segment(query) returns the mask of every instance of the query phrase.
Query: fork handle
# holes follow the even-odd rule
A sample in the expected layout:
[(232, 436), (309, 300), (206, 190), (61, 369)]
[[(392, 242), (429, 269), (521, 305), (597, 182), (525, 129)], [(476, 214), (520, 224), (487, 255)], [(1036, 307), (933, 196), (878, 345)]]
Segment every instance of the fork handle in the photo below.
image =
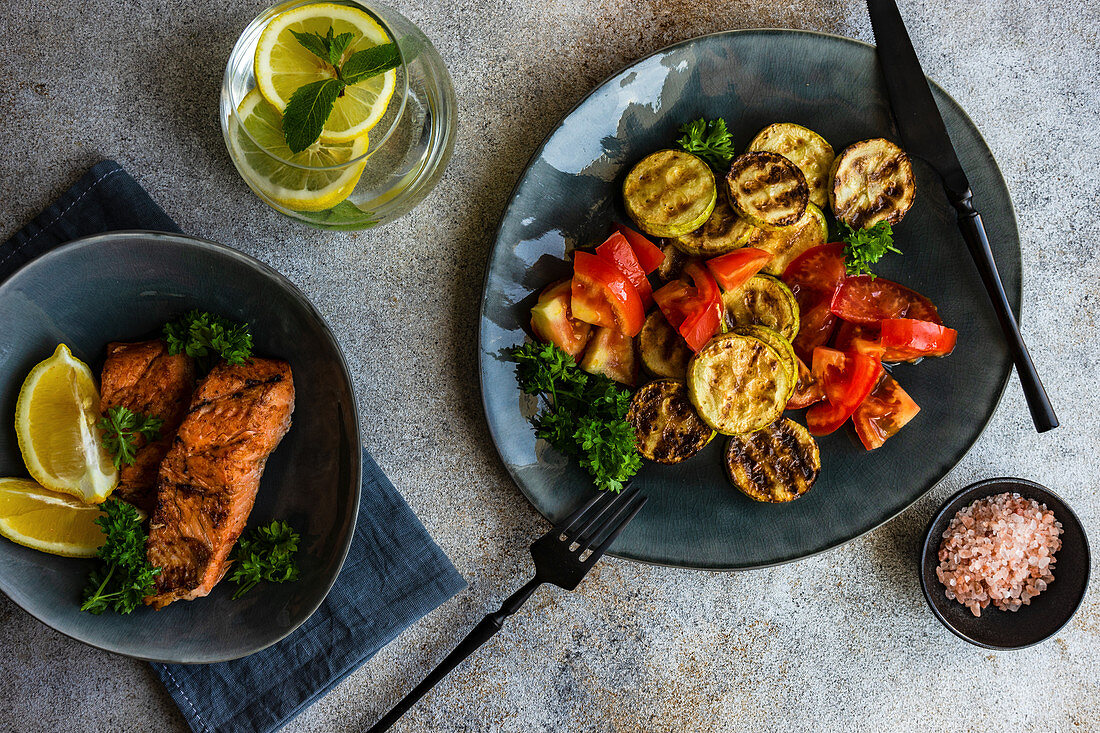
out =
[(379, 721), (369, 729), (368, 733), (381, 733), (387, 730), (425, 694), (459, 664), (501, 629), (506, 618), (516, 612), (543, 582), (537, 576), (504, 601), (497, 612), (488, 615), (474, 627), (460, 644), (419, 684)]

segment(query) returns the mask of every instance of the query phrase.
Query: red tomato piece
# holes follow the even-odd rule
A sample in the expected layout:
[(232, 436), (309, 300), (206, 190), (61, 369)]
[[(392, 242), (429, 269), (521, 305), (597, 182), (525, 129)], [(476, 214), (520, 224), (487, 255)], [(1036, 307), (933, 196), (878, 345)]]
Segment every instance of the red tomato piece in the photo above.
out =
[(693, 351), (698, 351), (720, 328), (724, 311), (718, 284), (710, 274), (708, 270), (695, 261), (691, 261), (684, 267), (684, 275), (692, 279), (690, 286), (685, 280), (674, 280), (654, 292), (654, 299), (669, 323), (679, 331)]
[(642, 234), (621, 224), (615, 224), (616, 230), (626, 238), (633, 250), (639, 263), (647, 275), (657, 270), (664, 261), (665, 256), (661, 249)]
[(718, 331), (721, 325), (723, 310), (721, 302), (715, 303), (713, 302), (708, 306), (695, 315), (689, 318), (680, 326), (679, 331), (693, 352), (698, 352)]
[(543, 342), (553, 343), (577, 360), (584, 351), (590, 337), (591, 325), (573, 317), (570, 307), (572, 280), (563, 280), (546, 288), (540, 296), (537, 303), (531, 310), (531, 327), (536, 337)]
[(631, 387), (635, 385), (638, 371), (633, 339), (616, 329), (597, 327), (579, 366), (588, 373), (604, 375), (615, 381)]
[(826, 401), (810, 408), (806, 414), (808, 430), (815, 435), (827, 435), (839, 428), (856, 410), (871, 392), (883, 372), (881, 365), (876, 359), (863, 354), (842, 352), (822, 347), (814, 350), (812, 371), (814, 378), (823, 384)]
[(801, 311), (799, 332), (792, 344), (797, 356), (804, 361), (812, 361), (814, 350), (828, 343), (838, 320), (831, 312), (829, 308), (829, 302), (825, 300), (819, 300), (807, 306), (800, 304)]
[(815, 379), (810, 369), (800, 357), (798, 363), (798, 377), (794, 391), (785, 408), (791, 410), (801, 409), (821, 401), (825, 398), (824, 389), (820, 381)]
[(704, 262), (707, 268), (724, 291), (729, 291), (738, 288), (761, 270), (772, 257), (771, 253), (756, 248), (744, 247), (722, 255), (712, 258)]
[(696, 302), (698, 298), (697, 290), (685, 281), (677, 279), (669, 282), (653, 293), (654, 299), (658, 307), (673, 328), (679, 328), (690, 315), (694, 314), (697, 310)]
[(872, 450), (880, 446), (916, 416), (920, 408), (890, 375), (884, 374), (868, 397), (857, 409), (853, 416), (853, 422), (857, 435), (867, 450)]
[(881, 331), (881, 344), (891, 353), (907, 360), (925, 356), (945, 356), (953, 352), (957, 339), (957, 331), (935, 323), (905, 318), (883, 320), (880, 325)]
[(830, 305), (834, 294), (845, 276), (844, 243), (829, 243), (811, 248), (791, 262), (783, 273), (783, 279), (795, 295), (801, 314), (799, 333), (792, 345), (800, 358), (808, 362), (812, 361), (814, 349), (827, 343), (836, 325), (836, 319), (830, 311)]
[(840, 321), (832, 346), (839, 351), (863, 353), (883, 361), (901, 361), (902, 359), (889, 358), (880, 341), (880, 333), (877, 325), (867, 324), (857, 324), (844, 321)]
[(571, 291), (571, 309), (575, 318), (594, 325), (617, 329), (630, 337), (637, 335), (644, 323), (645, 313), (641, 299), (633, 285), (614, 265), (595, 254), (579, 251), (574, 254), (574, 274)]
[(652, 287), (633, 250), (624, 236), (620, 232), (615, 232), (603, 243), (596, 248), (596, 254), (613, 264), (634, 286), (642, 300), (643, 308), (648, 309), (652, 302)]
[(907, 318), (941, 324), (941, 320), (935, 307), (926, 297), (897, 283), (868, 275), (846, 277), (833, 296), (831, 302), (831, 312), (843, 320), (855, 323), (874, 324), (886, 319)]

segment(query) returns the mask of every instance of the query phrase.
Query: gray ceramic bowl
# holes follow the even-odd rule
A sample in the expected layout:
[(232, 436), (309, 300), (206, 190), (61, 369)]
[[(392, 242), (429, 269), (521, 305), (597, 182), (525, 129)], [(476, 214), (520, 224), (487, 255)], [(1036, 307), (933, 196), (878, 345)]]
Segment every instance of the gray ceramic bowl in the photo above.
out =
[(223, 661), (252, 653), (284, 638), (315, 611), (335, 580), (350, 545), (358, 508), (361, 464), (356, 406), (347, 368), (337, 342), (319, 314), (289, 281), (258, 261), (221, 245), (174, 234), (136, 232), (106, 234), (75, 241), (32, 261), (0, 285), (0, 308), (6, 333), (0, 353), (0, 476), (26, 476), (13, 429), (15, 403), (23, 378), (62, 341), (98, 374), (108, 341), (151, 338), (167, 320), (191, 308), (202, 308), (251, 325), (257, 354), (285, 358), (293, 369), (297, 395), (292, 427), (267, 464), (249, 527), (278, 518), (289, 522), (301, 532), (300, 581), (281, 585), (262, 584), (238, 601), (230, 600), (234, 584), (224, 581), (207, 598), (173, 604), (160, 612), (142, 608), (125, 617), (109, 612), (97, 617), (79, 610), (79, 597), (92, 561), (51, 556), (0, 539), (0, 589), (35, 618), (66, 635), (102, 649), (149, 660), (190, 663)]

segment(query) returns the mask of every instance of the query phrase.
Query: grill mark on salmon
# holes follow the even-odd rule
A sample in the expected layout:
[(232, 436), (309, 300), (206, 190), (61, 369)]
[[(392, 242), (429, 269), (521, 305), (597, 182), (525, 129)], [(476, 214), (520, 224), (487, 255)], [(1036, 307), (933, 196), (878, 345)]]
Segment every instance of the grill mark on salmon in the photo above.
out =
[(170, 355), (165, 341), (157, 339), (145, 342), (108, 344), (101, 378), (101, 407), (104, 414), (112, 407), (119, 406), (161, 419), (163, 423), (158, 440), (147, 444), (143, 436), (136, 435), (134, 464), (121, 466), (116, 495), (147, 512), (152, 512), (155, 502), (155, 486), (160, 465), (172, 445), (176, 432), (186, 413), (195, 385), (195, 361), (184, 354)]
[(159, 609), (177, 600), (190, 600), (207, 595), (224, 575), (229, 565), (228, 556), (244, 527), (255, 500), (265, 463), (289, 428), (294, 407), (294, 386), (290, 366), (284, 361), (257, 358), (240, 365), (220, 364), (200, 383), (171, 448), (160, 467), (156, 490), (156, 502), (147, 543), (148, 562), (162, 570), (156, 578), (156, 594), (145, 599), (145, 603)]

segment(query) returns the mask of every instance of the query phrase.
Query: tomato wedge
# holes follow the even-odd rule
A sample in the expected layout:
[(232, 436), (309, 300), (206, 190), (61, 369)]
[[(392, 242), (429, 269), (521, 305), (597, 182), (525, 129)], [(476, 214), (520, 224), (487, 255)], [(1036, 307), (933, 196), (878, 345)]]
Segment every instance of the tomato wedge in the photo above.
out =
[(588, 252), (579, 251), (574, 254), (574, 273), (571, 290), (571, 306), (573, 317), (591, 324), (616, 329), (631, 337), (638, 335), (644, 322), (645, 313), (640, 296), (629, 280), (611, 263), (599, 256)]
[(579, 365), (584, 370), (590, 373), (604, 375), (617, 382), (633, 387), (636, 383), (638, 370), (633, 339), (615, 329), (597, 327)]
[(953, 352), (957, 339), (957, 331), (935, 323), (905, 318), (883, 320), (880, 325), (881, 332), (880, 341), (885, 350), (903, 360), (907, 360), (925, 356), (945, 356)]
[(799, 331), (792, 344), (797, 356), (804, 361), (812, 361), (814, 350), (819, 347), (826, 345), (832, 335), (838, 319), (830, 312), (828, 301), (820, 300), (807, 307), (800, 304), (800, 324)]
[(596, 248), (596, 254), (610, 262), (634, 285), (643, 304), (643, 308), (648, 309), (652, 302), (652, 287), (633, 250), (624, 236), (620, 232), (615, 232), (603, 243)]
[(730, 291), (739, 287), (760, 271), (772, 257), (771, 253), (756, 248), (744, 247), (722, 255), (712, 258), (705, 262), (706, 267), (723, 290)]
[(924, 296), (904, 286), (881, 278), (861, 275), (845, 278), (832, 297), (830, 309), (832, 313), (843, 320), (855, 323), (874, 324), (886, 319), (907, 318), (939, 324), (943, 323), (935, 306)]
[(692, 285), (683, 280), (673, 280), (653, 293), (654, 300), (671, 325), (677, 329), (693, 351), (699, 351), (720, 328), (724, 310), (718, 285), (708, 270), (695, 261), (691, 261), (684, 267), (684, 275), (692, 279)]
[(857, 435), (867, 450), (872, 450), (880, 446), (916, 416), (921, 409), (890, 375), (884, 374), (867, 398), (857, 409), (853, 416), (853, 422)]
[(577, 360), (584, 351), (590, 337), (591, 325), (573, 317), (570, 306), (572, 285), (571, 280), (564, 280), (547, 287), (540, 295), (537, 303), (531, 310), (531, 328), (537, 338), (544, 342), (553, 343)]
[(893, 354), (887, 354), (880, 341), (880, 332), (877, 325), (852, 323), (845, 321), (841, 321), (833, 342), (833, 347), (838, 351), (863, 353), (886, 362), (900, 361), (904, 359), (892, 358)]
[(814, 378), (810, 369), (802, 359), (798, 358), (798, 376), (794, 391), (785, 408), (791, 410), (801, 409), (821, 401), (825, 398), (824, 389), (822, 383)]
[(815, 435), (827, 435), (842, 426), (871, 392), (883, 372), (881, 365), (876, 359), (863, 354), (842, 352), (822, 347), (814, 350), (812, 371), (814, 378), (823, 384), (826, 401), (811, 407), (806, 414), (808, 430)]
[(661, 249), (642, 234), (621, 224), (615, 224), (617, 231), (625, 237), (634, 251), (636, 258), (647, 275), (657, 270), (664, 261), (665, 256)]
[(830, 243), (813, 247), (792, 261), (783, 274), (783, 279), (795, 295), (801, 314), (799, 333), (792, 344), (798, 356), (806, 362), (812, 361), (814, 350), (826, 344), (833, 333), (837, 320), (830, 309), (833, 296), (845, 277), (844, 243)]

